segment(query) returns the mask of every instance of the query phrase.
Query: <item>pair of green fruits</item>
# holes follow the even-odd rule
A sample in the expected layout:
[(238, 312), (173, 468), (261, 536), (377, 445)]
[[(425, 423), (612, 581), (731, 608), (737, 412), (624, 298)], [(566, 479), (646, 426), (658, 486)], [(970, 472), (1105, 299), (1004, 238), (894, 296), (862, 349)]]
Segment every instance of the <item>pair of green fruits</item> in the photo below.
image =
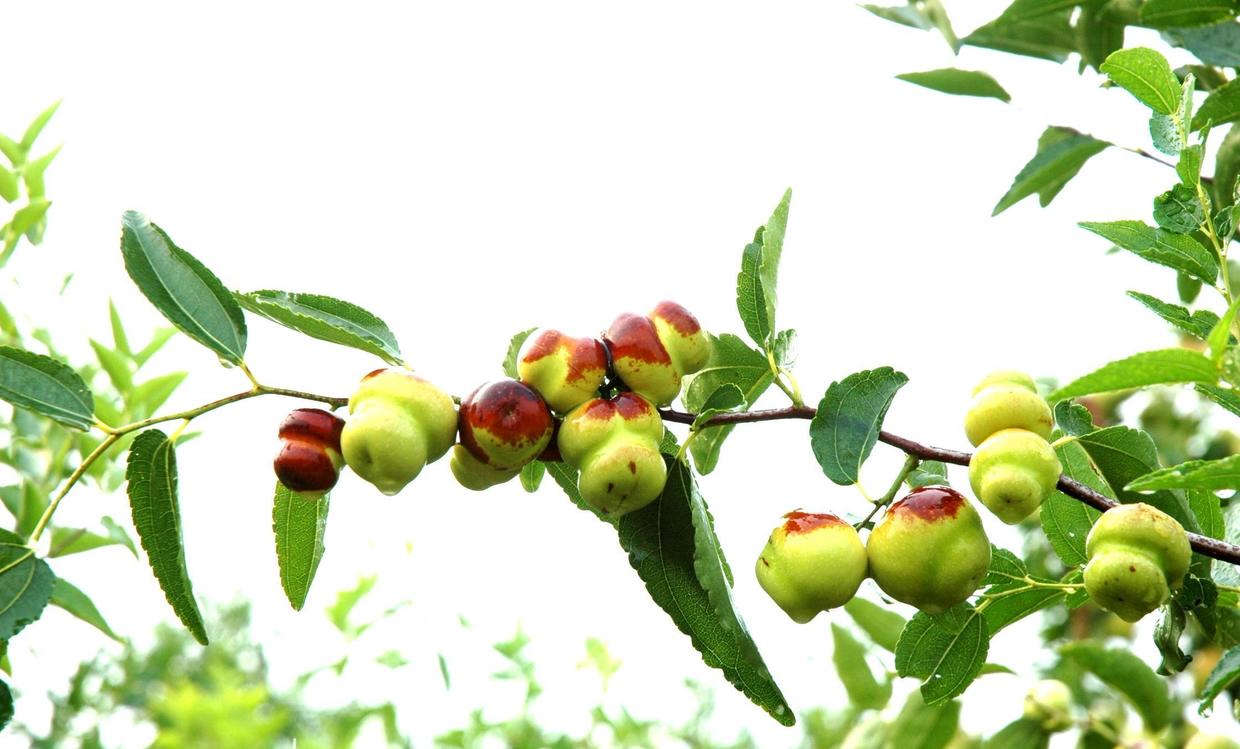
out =
[[(501, 380), (482, 385), (461, 401), (459, 414), (449, 394), (403, 369), (382, 369), (368, 374), (350, 399), (348, 422), (314, 408), (294, 411), (279, 432), (284, 444), (276, 460), (276, 474), (285, 485), (310, 497), (321, 496), (333, 486), (343, 464), (386, 494), (397, 494), (428, 465), (451, 451), (451, 470), (461, 485), (477, 491), (511, 480), (533, 459), (562, 460), (579, 470), (579, 490), (584, 500), (604, 514), (618, 516), (645, 506), (662, 494), (667, 470), (659, 449), (664, 429), (657, 407), (669, 404), (679, 394), (684, 377), (699, 371), (710, 357), (711, 341), (692, 314), (674, 302), (661, 302), (649, 315), (621, 314), (601, 339), (570, 337), (552, 329), (531, 335), (518, 358), (518, 380)], [(297, 427), (302, 421), (327, 422), (334, 419), (339, 426), (314, 430)]]
[[(789, 513), (772, 533), (755, 566), (760, 585), (791, 618), (802, 623), (851, 599), (865, 578), (871, 576), (887, 596), (933, 614), (965, 601), (974, 593), (989, 567), (992, 550), (978, 514), (964, 496), (946, 487), (922, 487), (891, 506), (864, 544), (854, 527), (832, 514)], [(1062, 469), (1049, 439), (1053, 426), (1051, 410), (1028, 375), (1003, 370), (987, 377), (977, 386), (965, 420), (966, 435), (977, 448), (969, 463), (969, 480), (976, 497), (1001, 520), (1012, 525), (1032, 515), (1055, 489)], [(1191, 552), (1185, 531), (1173, 518), (1151, 506), (1139, 503), (1119, 506), (1103, 514), (1091, 530), (1086, 545), (1085, 588), (1098, 605), (1131, 623), (1159, 607), (1187, 573)]]

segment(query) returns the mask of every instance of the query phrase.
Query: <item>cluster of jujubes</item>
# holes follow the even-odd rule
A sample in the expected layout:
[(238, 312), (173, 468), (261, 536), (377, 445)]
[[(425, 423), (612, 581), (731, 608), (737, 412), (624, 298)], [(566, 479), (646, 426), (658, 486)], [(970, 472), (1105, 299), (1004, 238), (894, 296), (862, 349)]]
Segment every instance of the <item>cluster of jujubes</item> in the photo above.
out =
[(518, 358), (518, 380), (504, 379), (483, 384), (461, 401), (458, 414), (450, 395), (404, 369), (383, 369), (368, 374), (350, 400), (347, 424), (326, 412), (308, 409), (337, 421), (335, 449), (331, 463), (331, 482), (303, 477), (284, 449), (277, 461), (277, 473), (284, 486), (316, 499), (333, 486), (342, 462), (386, 494), (396, 494), (426, 467), (452, 449), (451, 470), (463, 487), (478, 491), (513, 479), (533, 460), (562, 460), (579, 470), (579, 490), (584, 500), (604, 514), (618, 516), (645, 506), (662, 494), (667, 474), (660, 448), (664, 428), (657, 407), (671, 403), (679, 394), (684, 378), (700, 370), (711, 356), (710, 340), (694, 316), (674, 302), (662, 302), (648, 315), (622, 314), (600, 339), (571, 337), (554, 330), (542, 330), (529, 337)]
[(818, 613), (845, 604), (852, 598), (867, 575), (891, 598), (935, 614), (967, 599), (976, 590), (990, 565), (990, 546), (979, 517), (965, 497), (948, 487), (930, 486), (917, 488), (891, 506), (864, 544), (855, 528), (832, 514), (787, 513), (784, 523), (773, 531), (755, 566), (760, 585), (791, 618), (804, 624)]

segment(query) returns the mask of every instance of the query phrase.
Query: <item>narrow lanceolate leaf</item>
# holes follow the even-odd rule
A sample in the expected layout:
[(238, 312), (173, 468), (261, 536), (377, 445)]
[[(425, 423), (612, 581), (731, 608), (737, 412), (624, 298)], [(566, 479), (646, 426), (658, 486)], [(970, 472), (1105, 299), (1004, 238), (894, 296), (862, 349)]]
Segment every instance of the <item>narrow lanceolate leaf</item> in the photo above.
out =
[(1118, 500), (1125, 503), (1145, 502), (1170, 515), (1188, 531), (1197, 533), (1200, 529), (1192, 511), (1182, 493), (1170, 490), (1155, 490), (1149, 493), (1139, 494), (1125, 488), (1133, 481), (1159, 468), (1158, 456), (1152, 438), (1144, 432), (1122, 426), (1112, 426), (1080, 437), (1078, 441), (1085, 449)]
[(623, 516), (619, 522), (619, 541), (652, 598), (690, 639), (707, 665), (722, 670), (728, 681), (783, 725), (795, 724), (795, 716), (771, 676), (733, 603), (722, 553), (710, 522), (709, 514), (687, 467), (669, 458), (667, 485), (661, 498), (642, 509)]
[(1127, 358), (1109, 363), (1097, 370), (1071, 382), (1049, 396), (1048, 400), (1053, 401), (1093, 394), (1132, 389), (1161, 384), (1198, 383), (1215, 384), (1218, 379), (1218, 372), (1214, 363), (1207, 357), (1197, 352), (1181, 348), (1175, 348), (1141, 353)]
[(1168, 62), (1160, 53), (1148, 48), (1136, 47), (1120, 50), (1110, 55), (1100, 68), (1110, 79), (1156, 112), (1165, 115), (1173, 115), (1179, 107), (1181, 90), (1179, 82), (1172, 71)]
[(811, 448), (825, 474), (837, 484), (848, 485), (858, 482), (861, 466), (868, 457), (876, 442), (885, 416), (897, 391), (908, 381), (907, 376), (887, 366), (856, 373), (830, 385), (819, 405), (810, 426)]
[[(758, 268), (758, 275), (761, 282), (765, 312), (765, 319), (773, 332), (776, 328), (777, 290), (778, 273), (789, 214), (791, 191), (789, 187), (765, 225), (762, 235), (762, 245), (761, 258)], [(763, 348), (769, 348), (772, 342), (768, 341), (763, 344)]]
[(272, 290), (261, 290), (247, 293), (234, 293), (235, 298), (245, 309), (310, 337), (368, 352), (391, 364), (400, 364), (401, 356), (395, 336), (383, 321), (368, 311), (354, 304), (328, 296)]
[(894, 653), (900, 635), (907, 622), (902, 616), (884, 607), (859, 597), (855, 597), (843, 606), (845, 611), (865, 634), (877, 645)]
[(173, 444), (162, 431), (152, 429), (140, 434), (131, 444), (126, 473), (133, 522), (156, 578), (175, 613), (197, 641), (204, 645), (209, 642), (192, 589), (185, 562), (177, 488), (177, 470)]
[(1237, 299), (1213, 327), (1207, 339), (1211, 360), (1216, 367), (1220, 366), (1232, 338), (1230, 331), (1240, 308), (1240, 299)]
[(1240, 490), (1240, 454), (1217, 460), (1193, 460), (1149, 473), (1134, 480), (1127, 485), (1126, 489), (1130, 491), (1142, 491), (1164, 489), (1194, 489), (1218, 491), (1223, 490)]
[(1146, 0), (1140, 11), (1141, 25), (1157, 29), (1179, 28), (1208, 25), (1233, 18), (1240, 9), (1235, 0)]
[(504, 358), (501, 366), (504, 374), (513, 379), (519, 379), (518, 366), (518, 358), (522, 347), (531, 334), (535, 332), (538, 328), (531, 328), (514, 334), (511, 338)]
[(998, 202), (992, 211), (992, 215), (998, 215), (1025, 198), (1035, 194), (1039, 194), (1042, 206), (1049, 204), (1053, 198), (1080, 170), (1088, 160), (1108, 147), (1109, 143), (1067, 128), (1048, 128), (1040, 139), (1037, 153), (1019, 172), (1007, 192)]
[(1182, 306), (1165, 302), (1149, 295), (1133, 291), (1127, 291), (1128, 295), (1142, 304), (1175, 327), (1201, 340), (1205, 340), (1219, 320), (1217, 315), (1207, 310), (1200, 310), (1190, 313), (1188, 309)]
[(1150, 227), (1141, 221), (1126, 221), (1108, 222), (1081, 222), (1080, 226), (1149, 261), (1181, 271), (1209, 285), (1213, 285), (1218, 275), (1218, 265), (1213, 255), (1193, 237)]
[(934, 70), (901, 74), (894, 76), (898, 79), (947, 94), (967, 96), (995, 98), (1008, 103), (1011, 98), (1007, 91), (991, 76), (985, 72), (965, 70), (954, 68), (943, 68)]
[(246, 328), (243, 311), (231, 294), (213, 273), (187, 252), (176, 246), (164, 231), (139, 212), (129, 211), (124, 214), (121, 248), (126, 268), (131, 278), (152, 304), (175, 326), (195, 340), (212, 350), (224, 360), (237, 365), (242, 361), (246, 345)]
[(8, 640), (19, 632), (27, 625), (40, 618), (51, 597), (55, 578), (46, 562), (36, 557), (31, 549), (22, 545), (6, 541), (0, 544), (0, 640)]
[(1193, 129), (1201, 129), (1208, 123), (1212, 126), (1217, 126), (1240, 119), (1240, 80), (1234, 80), (1211, 92), (1205, 100), (1193, 119), (1192, 124)]
[[(751, 408), (774, 380), (768, 359), (762, 352), (752, 349), (739, 337), (729, 334), (712, 337), (712, 355), (704, 369), (692, 377), (685, 390), (683, 402), (690, 411), (701, 412), (710, 398), (727, 385), (733, 385), (739, 389), (745, 399), (739, 410)], [(698, 471), (703, 474), (712, 472), (718, 463), (722, 444), (734, 428), (730, 425), (708, 427), (700, 431), (688, 446)]]
[[(1087, 535), (1101, 512), (1057, 490), (1043, 502), (1039, 516), (1044, 533), (1055, 552), (1068, 568), (1083, 565), (1088, 561), (1085, 549)], [(1085, 448), (1075, 441), (1057, 446), (1056, 452), (1060, 460), (1064, 474), (1107, 496), (1114, 498), (1112, 491), (1103, 478), (1096, 471)]]
[(62, 102), (58, 100), (51, 105), (37, 116), (28, 126), (23, 134), (20, 144), (24, 150), (29, 151), (38, 137), (57, 110)]
[(62, 578), (55, 578), (50, 602), (73, 616), (94, 627), (111, 639), (119, 641), (121, 640), (108, 624), (91, 599), (78, 588)]
[(1233, 389), (1219, 387), (1215, 385), (1199, 385), (1195, 386), (1198, 392), (1216, 403), (1236, 416), (1240, 416), (1240, 394)]
[(759, 346), (765, 346), (772, 333), (771, 322), (767, 319), (766, 302), (759, 273), (762, 255), (762, 243), (765, 227), (759, 227), (753, 240), (743, 248), (742, 254), (741, 267), (737, 277), (737, 310), (747, 332), (753, 342)]
[(885, 679), (880, 682), (874, 675), (865, 657), (867, 650), (848, 630), (833, 623), (831, 627), (833, 636), (833, 647), (832, 658), (838, 675), (845, 688), (851, 704), (859, 708), (881, 710), (886, 706), (891, 696), (892, 688), (891, 682)]
[(87, 385), (71, 367), (53, 358), (9, 346), (0, 346), (0, 398), (12, 404), (49, 417), (68, 426), (84, 430), (89, 429), (93, 421), (94, 407), (93, 397)]
[(904, 629), (896, 649), (896, 669), (900, 676), (922, 678), (921, 694), (928, 705), (941, 704), (963, 693), (984, 665), (989, 645), (989, 637), (983, 616), (965, 603), (934, 617), (921, 613), (916, 614)]
[(1078, 642), (1065, 645), (1060, 651), (1066, 658), (1078, 664), (1125, 697), (1140, 716), (1149, 730), (1158, 731), (1167, 725), (1173, 716), (1174, 708), (1166, 682), (1137, 656), (1127, 650), (1119, 648), (1107, 649), (1094, 642)]
[(329, 495), (316, 500), (305, 499), (277, 482), (274, 495), (273, 528), (281, 585), (293, 609), (301, 611), (325, 549), (324, 537), (329, 506)]
[(1064, 61), (1070, 53), (1076, 51), (1076, 38), (1070, 22), (1071, 8), (1022, 21), (1012, 22), (999, 18), (978, 28), (960, 42), (965, 45), (994, 49), (1006, 52), (1059, 62)]
[(1201, 692), (1198, 710), (1201, 715), (1206, 715), (1215, 701), (1216, 697), (1240, 678), (1240, 645), (1230, 649), (1222, 656), (1209, 675)]

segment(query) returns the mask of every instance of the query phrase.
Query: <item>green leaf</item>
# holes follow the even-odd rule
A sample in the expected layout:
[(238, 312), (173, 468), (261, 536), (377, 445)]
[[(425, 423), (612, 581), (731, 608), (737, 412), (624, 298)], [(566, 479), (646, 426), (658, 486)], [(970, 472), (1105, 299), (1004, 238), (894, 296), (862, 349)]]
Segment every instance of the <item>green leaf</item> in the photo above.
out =
[(1201, 340), (1205, 340), (1218, 321), (1218, 316), (1207, 310), (1201, 310), (1191, 313), (1185, 307), (1165, 302), (1148, 295), (1133, 291), (1128, 291), (1127, 295), (1141, 303), (1173, 326)]
[(1212, 670), (1206, 680), (1201, 692), (1198, 713), (1204, 716), (1208, 713), (1218, 695), (1237, 681), (1240, 677), (1240, 645), (1226, 651)]
[(523, 466), (519, 475), (520, 482), (524, 490), (529, 493), (533, 493), (537, 491), (546, 472), (546, 465), (541, 461), (535, 460)]
[(1140, 10), (1141, 25), (1157, 29), (1201, 26), (1216, 23), (1233, 18), (1240, 9), (1233, 0), (1145, 0)]
[(57, 100), (34, 119), (27, 128), (22, 137), (20, 144), (23, 150), (28, 151), (32, 148), (35, 141), (60, 106), (62, 100)]
[(199, 643), (207, 645), (208, 639), (186, 569), (177, 491), (177, 474), (174, 445), (162, 431), (151, 429), (140, 434), (131, 444), (126, 473), (127, 487), (134, 524), (155, 576), (169, 603), (178, 617)]
[(1195, 387), (1198, 392), (1237, 416), (1240, 416), (1240, 395), (1234, 390), (1230, 388), (1224, 388), (1213, 385), (1202, 385), (1200, 384)]
[[(1087, 535), (1101, 512), (1057, 490), (1043, 502), (1039, 516), (1044, 533), (1056, 554), (1068, 568), (1085, 564), (1088, 560), (1085, 549)], [(1084, 447), (1074, 441), (1057, 446), (1056, 453), (1061, 463), (1064, 474), (1107, 496), (1113, 497), (1113, 493), (1102, 477), (1096, 472)]]
[(992, 637), (1007, 626), (1052, 605), (1060, 603), (1066, 596), (1065, 590), (1052, 588), (1036, 587), (1018, 592), (1009, 592), (1027, 586), (1023, 581), (1013, 581), (993, 586), (987, 593), (1006, 593), (1004, 595), (994, 598), (984, 611), (984, 617), (989, 635)]
[[(792, 192), (789, 187), (765, 225), (762, 237), (762, 245), (761, 258), (758, 269), (758, 276), (761, 282), (766, 322), (774, 331), (776, 322), (778, 272), (786, 229)], [(764, 348), (769, 348), (771, 341), (764, 343)]]
[(6, 203), (11, 203), (17, 200), (20, 195), (20, 191), (19, 182), (13, 172), (0, 165), (0, 196)]
[(866, 660), (867, 649), (847, 630), (832, 622), (833, 644), (832, 658), (839, 678), (849, 697), (850, 704), (856, 708), (882, 710), (891, 698), (892, 685), (889, 680), (879, 681), (873, 674)]
[(132, 357), (132, 353), (120, 314), (112, 300), (109, 298), (109, 317), (111, 330), (115, 349), (127, 357)]
[(1042, 727), (1038, 721), (1029, 719), (1019, 719), (1007, 725), (983, 743), (982, 749), (1045, 749), (1049, 746), (1050, 734)]
[(272, 290), (261, 290), (248, 293), (235, 293), (236, 300), (246, 309), (284, 326), (313, 338), (371, 353), (390, 364), (401, 364), (401, 355), (395, 337), (383, 321), (359, 306), (328, 296)]
[(842, 607), (864, 633), (877, 645), (891, 652), (895, 652), (899, 637), (907, 623), (902, 616), (864, 598), (854, 597)]
[(1181, 149), (1176, 166), (1177, 175), (1181, 178), (1181, 185), (1189, 188), (1195, 192), (1196, 185), (1200, 182), (1200, 177), (1204, 156), (1204, 151), (1201, 143)]
[(73, 616), (94, 627), (108, 637), (119, 642), (121, 638), (113, 631), (90, 598), (78, 588), (62, 578), (55, 578), (50, 600), (52, 604), (64, 610)]
[(325, 549), (324, 537), (331, 496), (325, 495), (317, 500), (307, 499), (277, 482), (274, 494), (273, 527), (281, 585), (292, 608), (298, 611), (302, 609)]
[(187, 252), (176, 246), (162, 229), (137, 212), (128, 210), (124, 215), (121, 247), (127, 271), (134, 282), (153, 305), (180, 330), (216, 353), (225, 361), (240, 365), (246, 348), (246, 326), (243, 312), (231, 294), (213, 273)]
[(1207, 123), (1214, 127), (1240, 119), (1240, 79), (1231, 82), (1211, 92), (1202, 104), (1199, 110), (1192, 120), (1192, 129), (1197, 130), (1205, 127)]
[(906, 478), (905, 483), (911, 489), (927, 486), (950, 486), (946, 464), (938, 461), (922, 461)]
[(749, 336), (760, 347), (765, 346), (772, 334), (772, 322), (767, 318), (766, 301), (759, 273), (762, 255), (762, 241), (765, 227), (760, 227), (755, 234), (754, 240), (743, 248), (741, 266), (737, 279), (737, 310)]
[(75, 429), (88, 430), (93, 423), (94, 399), (85, 382), (71, 367), (52, 358), (9, 346), (0, 346), (0, 398), (14, 405), (44, 415)]
[(985, 662), (989, 644), (989, 637), (983, 616), (965, 603), (933, 617), (921, 612), (914, 615), (902, 633), (895, 652), (897, 673), (901, 676), (922, 678), (921, 694), (928, 705), (938, 705), (962, 694), (978, 674)]
[(1011, 98), (1007, 91), (991, 76), (985, 72), (964, 70), (953, 68), (945, 68), (928, 71), (899, 74), (895, 78), (920, 86), (947, 94), (967, 96), (994, 98), (1008, 103)]
[(991, 49), (1058, 62), (1063, 62), (1076, 48), (1075, 34), (1070, 22), (1072, 10), (1066, 10), (1040, 16), (1026, 21), (1008, 22), (1001, 17), (980, 27), (961, 40), (961, 44)]
[(700, 430), (704, 424), (716, 415), (728, 412), (745, 404), (746, 400), (744, 394), (738, 386), (732, 383), (725, 383), (715, 390), (704, 402), (701, 407), (696, 410), (698, 414), (690, 428), (694, 431)]
[(1039, 193), (1042, 206), (1049, 204), (1054, 197), (1080, 170), (1088, 160), (1108, 147), (1109, 143), (1067, 128), (1052, 127), (1047, 129), (1040, 139), (1037, 153), (1018, 173), (1011, 186), (992, 211), (992, 215), (998, 215), (1025, 198)]
[[(706, 367), (690, 379), (683, 396), (685, 407), (693, 412), (700, 412), (710, 398), (721, 388), (729, 384), (739, 387), (744, 396), (744, 404), (740, 410), (749, 410), (775, 379), (765, 354), (751, 348), (735, 335), (725, 334), (712, 339), (712, 353)], [(688, 447), (698, 471), (703, 474), (709, 474), (717, 465), (722, 445), (732, 430), (732, 425), (708, 427), (697, 434)]]
[(0, 640), (9, 640), (32, 622), (39, 619), (51, 598), (55, 577), (45, 561), (36, 557), (31, 549), (19, 544), (6, 541), (0, 543), (0, 614)]
[(529, 336), (537, 330), (537, 328), (531, 328), (515, 334), (511, 337), (508, 348), (502, 363), (502, 370), (509, 377), (513, 379), (519, 379), (518, 366), (518, 358), (522, 347)]
[(1073, 8), (1084, 3), (1086, 0), (1016, 0), (1003, 11), (998, 20), (1010, 23), (1032, 20), (1039, 17)]
[(134, 355), (135, 361), (140, 368), (167, 343), (176, 332), (176, 328), (163, 328), (155, 332), (151, 339), (145, 347)]
[(1115, 221), (1111, 222), (1081, 222), (1080, 226), (1149, 261), (1184, 272), (1212, 286), (1218, 275), (1218, 265), (1213, 255), (1193, 237), (1153, 228), (1139, 221)]
[(1199, 528), (1186, 499), (1180, 494), (1172, 491), (1160, 490), (1147, 494), (1137, 494), (1124, 488), (1135, 479), (1159, 468), (1157, 452), (1150, 435), (1121, 425), (1099, 430), (1078, 438), (1078, 442), (1083, 446), (1118, 500), (1124, 503), (1145, 502), (1170, 515), (1190, 532), (1197, 532)]
[(1210, 350), (1210, 360), (1216, 368), (1221, 365), (1231, 339), (1230, 331), (1240, 306), (1240, 299), (1236, 299), (1211, 330), (1207, 338), (1207, 343)]
[(1085, 65), (1098, 69), (1108, 56), (1124, 46), (1125, 22), (1114, 10), (1109, 0), (1090, 0), (1082, 5), (1076, 24), (1078, 50)]
[(132, 375), (128, 358), (108, 348), (94, 339), (90, 339), (89, 343), (94, 351), (101, 366), (108, 376), (114, 388), (122, 394), (128, 393), (133, 386)]
[(1158, 113), (1152, 113), (1149, 122), (1149, 131), (1152, 143), (1159, 152), (1174, 157), (1180, 153), (1182, 144), (1176, 118)]
[[(325, 611), (328, 619), (337, 630), (343, 633), (357, 632), (357, 628), (349, 622), (353, 609), (370, 593), (378, 579), (374, 576), (367, 576), (359, 579), (357, 584), (353, 588), (339, 591), (335, 601)], [(498, 644), (495, 649), (500, 650)]]
[(1164, 56), (1156, 51), (1145, 47), (1134, 47), (1117, 51), (1109, 56), (1099, 69), (1112, 80), (1157, 113), (1171, 116), (1177, 112), (1180, 102), (1181, 87)]
[(908, 381), (908, 377), (888, 366), (856, 373), (830, 385), (819, 405), (810, 426), (811, 449), (827, 477), (837, 484), (848, 485), (858, 482), (861, 467), (876, 444), (883, 421), (896, 393)]
[(121, 527), (112, 522), (104, 525), (109, 533), (104, 535), (79, 528), (57, 526), (51, 529), (51, 539), (48, 557), (53, 558), (67, 556), (109, 546), (125, 546), (137, 559), (137, 552), (133, 542)]
[(1168, 191), (1155, 198), (1153, 214), (1156, 223), (1162, 228), (1175, 233), (1187, 234), (1197, 230), (1203, 222), (1204, 213), (1193, 188), (1178, 182)]
[(140, 413), (146, 416), (153, 415), (155, 411), (159, 409), (183, 382), (187, 376), (187, 372), (174, 372), (155, 377), (136, 386), (128, 395), (126, 399), (127, 407), (136, 413)]
[(1217, 460), (1191, 460), (1178, 465), (1154, 471), (1131, 481), (1125, 488), (1129, 491), (1142, 491), (1164, 489), (1234, 490), (1240, 487), (1240, 454)]
[[(13, 698), (9, 686), (4, 681), (0, 681), (0, 730), (3, 730), (11, 721), (14, 715), (14, 707)], [(7, 664), (7, 657), (4, 662)]]
[[(951, 744), (959, 729), (959, 717), (961, 706), (957, 700), (929, 706), (919, 693), (912, 693), (892, 723), (888, 740), (880, 745), (883, 749), (945, 749)], [(853, 747), (851, 740), (846, 746)]]
[(1166, 683), (1136, 655), (1123, 648), (1108, 649), (1094, 642), (1083, 641), (1068, 644), (1060, 648), (1061, 654), (1091, 673), (1108, 686), (1125, 697), (1140, 716), (1149, 730), (1157, 731), (1168, 725), (1173, 716), (1174, 706)]
[(27, 194), (32, 198), (44, 198), (46, 194), (45, 179), (46, 170), (61, 150), (61, 146), (57, 146), (56, 148), (40, 157), (26, 164), (21, 171), (22, 178), (26, 186)]
[(1068, 435), (1077, 436), (1088, 433), (1095, 430), (1092, 419), (1092, 413), (1085, 406), (1066, 400), (1055, 403), (1054, 412), (1055, 423)]
[(795, 724), (795, 716), (775, 684), (733, 604), (722, 555), (705, 505), (686, 466), (669, 458), (667, 485), (660, 499), (641, 509), (621, 516), (618, 526), (620, 543), (654, 601), (665, 610), (682, 632), (688, 635), (708, 666), (722, 670), (726, 679), (783, 725)]
[(44, 198), (31, 198), (27, 205), (16, 212), (8, 225), (8, 237), (14, 240), (33, 228), (43, 219), (52, 204)]
[(1214, 384), (1218, 379), (1218, 372), (1213, 362), (1200, 353), (1182, 348), (1174, 348), (1141, 353), (1127, 358), (1109, 363), (1100, 368), (1069, 383), (1050, 395), (1047, 400), (1054, 401), (1092, 394), (1132, 389), (1161, 384), (1198, 383)]
[(1240, 25), (1231, 20), (1208, 26), (1192, 28), (1176, 28), (1168, 29), (1163, 32), (1164, 37), (1173, 44), (1189, 51), (1208, 66), (1240, 67)]
[(1157, 672), (1163, 675), (1181, 673), (1192, 659), (1180, 648), (1180, 641), (1187, 622), (1187, 616), (1184, 608), (1175, 600), (1171, 600), (1161, 609), (1154, 629), (1153, 640), (1161, 655), (1161, 659)]
[(862, 8), (879, 17), (898, 24), (921, 30), (928, 30), (934, 28), (934, 23), (921, 12), (917, 7), (912, 5), (898, 6), (881, 6), (870, 4), (862, 4)]

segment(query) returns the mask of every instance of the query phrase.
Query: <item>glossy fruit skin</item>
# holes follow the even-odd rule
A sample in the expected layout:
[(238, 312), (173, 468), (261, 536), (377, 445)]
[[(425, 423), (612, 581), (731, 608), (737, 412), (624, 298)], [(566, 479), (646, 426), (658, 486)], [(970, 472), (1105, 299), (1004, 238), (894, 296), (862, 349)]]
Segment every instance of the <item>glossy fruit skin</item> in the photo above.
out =
[(458, 444), (453, 447), (450, 462), (450, 468), (454, 476), (463, 487), (476, 491), (480, 491), (508, 481), (520, 474), (521, 468), (503, 470), (495, 468), (478, 460), (462, 445)]
[(617, 517), (645, 506), (660, 496), (667, 479), (666, 465), (658, 447), (663, 435), (662, 420), (652, 403), (635, 393), (623, 392), (610, 399), (596, 398), (579, 406), (567, 415), (560, 426), (557, 439), (558, 448), (563, 461), (579, 469), (578, 488), (584, 500), (604, 514)]
[(553, 411), (563, 414), (596, 396), (606, 377), (608, 365), (607, 352), (602, 342), (593, 338), (576, 338), (552, 329), (543, 329), (532, 334), (526, 341), (518, 358), (518, 373), (520, 380), (538, 392)]
[(542, 397), (531, 387), (515, 380), (501, 380), (481, 385), (461, 402), (459, 413), (459, 430), (460, 442), (474, 458), (498, 471), (518, 470), (538, 456), (551, 441), (555, 421)]
[(679, 394), (684, 377), (700, 370), (709, 360), (712, 345), (696, 318), (681, 306), (673, 302), (663, 301), (647, 317), (625, 312), (615, 319), (603, 337), (610, 354), (613, 372), (631, 389), (659, 406), (669, 405)]
[(763, 589), (796, 623), (807, 623), (820, 612), (843, 605), (853, 598), (867, 574), (868, 560), (865, 548), (854, 527), (832, 514), (819, 514), (794, 511), (784, 515), (785, 521), (773, 530), (755, 565), (756, 578)]
[(1025, 694), (1023, 706), (1023, 718), (1037, 722), (1047, 732), (1057, 732), (1065, 730), (1072, 726), (1071, 706), (1072, 698), (1070, 689), (1064, 682), (1052, 679), (1036, 681)]
[(980, 391), (992, 385), (1001, 384), (1016, 385), (1036, 393), (1037, 387), (1035, 380), (1026, 373), (1014, 370), (996, 370), (985, 377), (973, 388), (972, 395), (976, 396)]
[(928, 613), (938, 613), (965, 600), (976, 590), (989, 567), (991, 548), (978, 514), (964, 496), (949, 487), (930, 487), (918, 488), (892, 505), (866, 541), (870, 575), (888, 596)]
[(1017, 524), (1032, 514), (1055, 489), (1062, 470), (1061, 464), (1054, 450), (1045, 439), (1031, 432), (1020, 429), (1003, 429), (989, 436), (978, 446), (969, 463), (969, 478), (974, 495), (1006, 524)]
[(358, 389), (349, 399), (349, 418), (341, 434), (342, 453), (348, 466), (386, 495), (396, 494), (418, 475), (425, 466), (443, 456), (455, 442), (457, 417), (452, 398), (434, 385), (404, 369), (389, 368), (374, 371), (362, 379)]
[(1123, 504), (1103, 513), (1090, 531), (1086, 544), (1088, 562), (1084, 571), (1084, 585), (1096, 604), (1129, 622), (1135, 622), (1160, 606), (1172, 590), (1179, 588), (1188, 569), (1191, 557), (1191, 549), (1184, 529), (1174, 518), (1146, 503)]
[(966, 413), (965, 422), (966, 435), (972, 445), (977, 446), (988, 437), (998, 431), (1012, 428), (1029, 430), (1045, 439), (1049, 438), (1053, 427), (1053, 418), (1049, 405), (1036, 391), (1027, 375), (1010, 372), (1001, 372), (990, 375), (975, 389), (973, 398)]
[(274, 461), (274, 469), (278, 479), (284, 486), (308, 499), (319, 499), (337, 483), (344, 461), (341, 451), (341, 434), (345, 421), (323, 409), (305, 408), (292, 411), (279, 426), (278, 437), (283, 443)]

